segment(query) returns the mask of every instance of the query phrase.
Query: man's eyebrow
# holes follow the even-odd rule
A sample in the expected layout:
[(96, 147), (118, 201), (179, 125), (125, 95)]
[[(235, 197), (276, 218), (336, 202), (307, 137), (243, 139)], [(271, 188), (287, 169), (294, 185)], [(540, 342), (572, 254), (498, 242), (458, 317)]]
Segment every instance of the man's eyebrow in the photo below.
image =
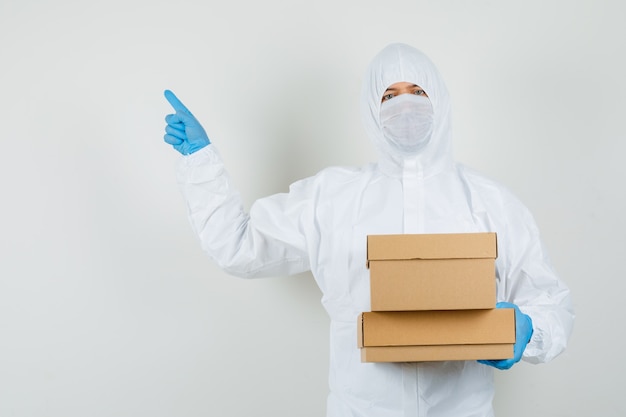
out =
[[(386, 89), (385, 92), (390, 91), (396, 91), (399, 89), (395, 87), (390, 87)], [(421, 87), (420, 86), (416, 84), (412, 84), (411, 86), (408, 86), (408, 88), (416, 88), (416, 87), (421, 89)]]

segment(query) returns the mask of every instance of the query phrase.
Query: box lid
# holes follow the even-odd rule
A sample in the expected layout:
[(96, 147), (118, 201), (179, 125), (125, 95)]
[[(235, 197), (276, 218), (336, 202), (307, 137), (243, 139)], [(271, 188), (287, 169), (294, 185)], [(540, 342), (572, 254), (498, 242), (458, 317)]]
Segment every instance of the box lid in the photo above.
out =
[(445, 259), (491, 258), (495, 259), (497, 255), (497, 248), (496, 233), (490, 232), (483, 232), (479, 233), (420, 234), (367, 235), (367, 262), (378, 260)]

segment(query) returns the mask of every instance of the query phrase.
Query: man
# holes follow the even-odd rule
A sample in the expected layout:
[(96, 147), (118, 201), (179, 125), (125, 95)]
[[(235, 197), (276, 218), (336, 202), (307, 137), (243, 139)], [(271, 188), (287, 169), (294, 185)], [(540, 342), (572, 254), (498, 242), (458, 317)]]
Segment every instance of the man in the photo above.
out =
[[(321, 290), (323, 304), (331, 320), (329, 417), (367, 416), (384, 417), (417, 416), (492, 416), (493, 368), (507, 369), (522, 358), (530, 363), (548, 362), (564, 350), (574, 321), (568, 288), (557, 278), (550, 265), (531, 214), (510, 192), (496, 183), (453, 161), (451, 150), (451, 108), (446, 87), (432, 62), (418, 50), (403, 44), (391, 44), (374, 58), (366, 74), (361, 101), (364, 125), (379, 154), (379, 161), (359, 168), (331, 167), (291, 185), (289, 192), (257, 200), (246, 214), (216, 149), (197, 120), (169, 90), (165, 94), (177, 113), (167, 116), (165, 141), (185, 155), (179, 165), (179, 182), (188, 206), (189, 218), (207, 254), (228, 273), (243, 277), (282, 275), (311, 270)], [(458, 361), (418, 363), (361, 363), (356, 343), (356, 318), (360, 312), (369, 311), (369, 278), (366, 266), (366, 236), (371, 234), (458, 233), (468, 232), (496, 232), (498, 236), (498, 257), (496, 261), (497, 297), (500, 306), (515, 307), (517, 340), (514, 359), (503, 361)]]

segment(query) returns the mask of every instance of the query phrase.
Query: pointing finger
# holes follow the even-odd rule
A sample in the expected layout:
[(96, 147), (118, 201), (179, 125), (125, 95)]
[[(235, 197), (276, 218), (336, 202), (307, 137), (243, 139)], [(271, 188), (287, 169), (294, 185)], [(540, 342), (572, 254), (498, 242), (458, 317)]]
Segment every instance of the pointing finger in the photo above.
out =
[(189, 110), (186, 107), (176, 96), (173, 92), (169, 90), (165, 90), (164, 95), (167, 100), (175, 110), (184, 112), (190, 114), (191, 114)]

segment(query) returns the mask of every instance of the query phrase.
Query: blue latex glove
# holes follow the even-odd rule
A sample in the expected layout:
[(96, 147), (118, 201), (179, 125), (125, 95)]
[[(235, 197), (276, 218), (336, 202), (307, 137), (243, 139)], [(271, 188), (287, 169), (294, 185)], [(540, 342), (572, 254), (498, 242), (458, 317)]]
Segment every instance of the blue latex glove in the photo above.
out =
[(516, 304), (505, 302), (500, 302), (496, 304), (496, 308), (514, 308), (515, 312), (516, 341), (514, 345), (514, 357), (510, 359), (500, 360), (480, 360), (477, 362), (503, 370), (510, 369), (513, 365), (521, 360), (524, 351), (533, 334), (533, 327), (531, 318), (520, 310)]
[(167, 115), (165, 119), (167, 125), (165, 129), (166, 133), (164, 137), (165, 142), (172, 145), (178, 151), (184, 155), (188, 155), (197, 151), (211, 143), (203, 127), (181, 101), (169, 90), (165, 90), (164, 95), (177, 113)]

